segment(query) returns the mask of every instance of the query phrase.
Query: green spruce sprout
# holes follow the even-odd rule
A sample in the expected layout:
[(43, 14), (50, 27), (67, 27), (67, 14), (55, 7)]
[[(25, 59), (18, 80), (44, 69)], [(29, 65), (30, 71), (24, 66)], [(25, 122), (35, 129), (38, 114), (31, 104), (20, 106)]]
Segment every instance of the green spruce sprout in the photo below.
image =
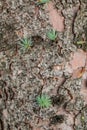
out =
[(27, 38), (22, 38), (24, 39), (21, 39), (19, 44), (21, 47), (21, 49), (25, 51), (29, 49), (33, 46), (33, 44), (32, 40)]
[(54, 30), (50, 30), (52, 31), (48, 31), (47, 36), (50, 40), (55, 41), (55, 40), (57, 37), (57, 32)]
[(87, 42), (85, 41), (77, 41), (77, 44), (81, 45)]
[(37, 97), (37, 102), (41, 108), (49, 108), (50, 107), (52, 103), (50, 97), (46, 95), (42, 95)]
[(38, 0), (38, 4), (45, 4), (49, 2), (51, 0)]

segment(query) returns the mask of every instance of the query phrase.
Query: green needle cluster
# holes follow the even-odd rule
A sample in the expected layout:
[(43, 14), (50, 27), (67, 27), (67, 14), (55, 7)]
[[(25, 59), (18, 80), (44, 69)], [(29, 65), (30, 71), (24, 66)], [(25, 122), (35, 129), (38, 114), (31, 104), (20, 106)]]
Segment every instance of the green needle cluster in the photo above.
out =
[(57, 32), (54, 30), (50, 30), (52, 31), (48, 31), (47, 36), (50, 40), (54, 41), (57, 37)]
[(33, 46), (33, 44), (32, 40), (27, 38), (23, 38), (22, 40), (21, 38), (19, 45), (20, 45), (22, 50), (27, 50)]
[(51, 101), (50, 97), (46, 95), (42, 95), (37, 97), (37, 102), (41, 108), (49, 108), (51, 105), (52, 104)]
[(39, 0), (38, 4), (45, 4), (49, 2), (51, 0)]

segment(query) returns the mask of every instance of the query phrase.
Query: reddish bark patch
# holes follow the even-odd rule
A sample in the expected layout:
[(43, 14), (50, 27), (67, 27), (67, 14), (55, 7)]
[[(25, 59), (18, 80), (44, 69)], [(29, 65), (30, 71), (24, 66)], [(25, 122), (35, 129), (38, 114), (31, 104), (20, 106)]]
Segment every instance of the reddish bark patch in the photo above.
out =
[(61, 11), (57, 11), (54, 7), (54, 4), (51, 2), (50, 1), (47, 5), (47, 12), (48, 10), (50, 24), (52, 25), (55, 30), (62, 32), (64, 31), (64, 17), (62, 15)]
[(66, 70), (70, 73), (72, 73), (72, 78), (78, 78), (83, 77), (81, 76), (85, 73), (87, 65), (87, 53), (81, 50), (77, 50), (77, 52), (71, 54), (70, 60), (71, 59), (66, 65)]

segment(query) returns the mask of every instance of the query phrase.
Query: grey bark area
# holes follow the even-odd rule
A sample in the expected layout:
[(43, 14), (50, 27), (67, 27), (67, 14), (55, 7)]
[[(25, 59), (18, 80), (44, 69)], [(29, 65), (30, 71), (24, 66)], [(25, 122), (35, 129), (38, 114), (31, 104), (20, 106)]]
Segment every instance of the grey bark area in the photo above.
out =
[[(54, 29), (50, 23), (48, 12), (46, 11), (47, 3), (38, 5), (38, 0), (1, 0), (0, 3), (0, 130), (87, 130), (87, 98), (83, 98), (87, 93), (87, 84), (82, 91), (82, 81), (83, 81), (82, 77), (73, 79), (71, 73), (69, 73), (69, 69), (66, 68), (66, 63), (70, 60), (71, 54), (75, 52), (79, 49), (83, 50), (87, 54), (87, 0), (52, 0), (54, 7), (57, 11), (61, 10), (61, 13), (64, 18), (64, 32), (57, 32), (57, 38), (52, 42), (47, 36), (47, 31)], [(52, 102), (51, 106), (48, 108), (41, 108), (38, 104), (36, 100), (38, 96), (44, 94), (49, 96)], [(22, 49), (20, 44), (23, 38), (27, 38), (33, 42), (33, 46), (25, 47), (28, 49)], [(83, 67), (81, 72), (87, 71), (87, 69)], [(80, 42), (84, 44), (75, 44)], [(81, 92), (85, 95), (81, 95), (80, 91)]]

